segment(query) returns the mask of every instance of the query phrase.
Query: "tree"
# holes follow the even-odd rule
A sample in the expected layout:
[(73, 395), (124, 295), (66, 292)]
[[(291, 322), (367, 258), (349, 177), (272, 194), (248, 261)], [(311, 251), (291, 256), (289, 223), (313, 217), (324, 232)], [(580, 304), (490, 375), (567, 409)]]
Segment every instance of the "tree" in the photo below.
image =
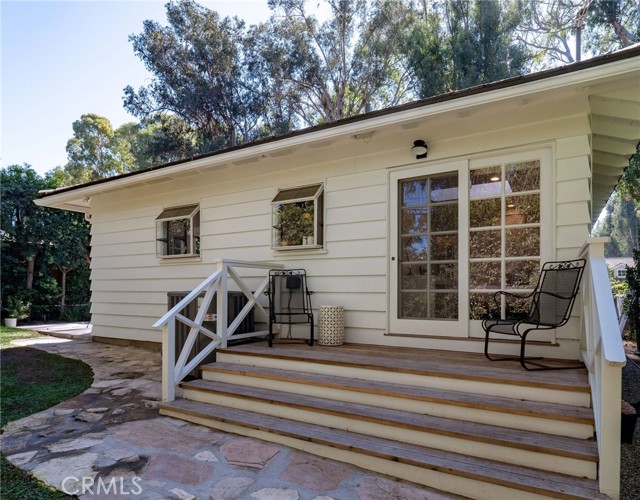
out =
[(67, 303), (67, 279), (70, 272), (84, 266), (88, 268), (90, 263), (89, 252), (89, 226), (86, 222), (82, 213), (64, 211), (60, 210), (47, 210), (44, 214), (46, 218), (49, 239), (48, 262), (60, 272), (60, 305), (63, 309)]
[(365, 0), (343, 1), (329, 0), (325, 2), (329, 10), (329, 18), (322, 22), (306, 9), (306, 0), (270, 0), (269, 5), (274, 13), (268, 23), (252, 33), (259, 47), (265, 70), (295, 114), (307, 125), (328, 122), (359, 114), (370, 108), (386, 107), (401, 103), (412, 97), (409, 70), (399, 49), (403, 32), (411, 20), (411, 11), (402, 1), (390, 0), (369, 1)]
[(528, 55), (523, 45), (515, 40), (514, 33), (521, 19), (517, 2), (508, 0), (476, 0), (472, 1), (448, 0), (440, 5), (436, 4), (429, 8), (424, 3), (422, 13), (410, 30), (405, 45), (407, 56), (419, 84), (420, 96), (425, 97), (495, 81), (524, 73)]
[(632, 254), (634, 262), (633, 267), (626, 266), (626, 280), (628, 288), (624, 303), (624, 309), (630, 321), (630, 325), (635, 337), (638, 352), (640, 352), (640, 231), (637, 234), (637, 245)]
[[(4, 265), (9, 262), (3, 262), (3, 271), (12, 273), (10, 281), (18, 280), (21, 282), (19, 288), (32, 289), (34, 281), (36, 258), (46, 247), (46, 227), (44, 220), (40, 217), (41, 211), (33, 202), (39, 191), (48, 187), (28, 163), (23, 165), (11, 165), (2, 170), (0, 174), (0, 189), (2, 200), (0, 226), (3, 257), (13, 264), (15, 269)], [(4, 288), (5, 280), (9, 276), (5, 274), (2, 279)]]
[(174, 115), (160, 114), (148, 119), (144, 119), (139, 123), (126, 124), (121, 127), (130, 127), (130, 146), (139, 169), (145, 168), (155, 165), (184, 159), (196, 155), (201, 152), (198, 145), (203, 141), (199, 136), (199, 132), (188, 126), (185, 122)]
[(640, 12), (637, 7), (637, 0), (525, 0), (523, 4), (523, 20), (518, 29), (518, 38), (535, 52), (535, 65), (541, 68), (574, 62), (581, 59), (582, 47), (593, 55), (609, 52), (640, 41)]
[(135, 169), (135, 159), (131, 152), (129, 143), (125, 134), (114, 131), (110, 122), (107, 118), (94, 114), (84, 114), (73, 125), (74, 135), (67, 143), (68, 162), (64, 169), (67, 176), (65, 184), (87, 182), (127, 172)]
[(130, 37), (135, 53), (155, 76), (151, 84), (136, 91), (130, 86), (126, 87), (124, 101), (126, 109), (135, 116), (142, 119), (154, 118), (163, 113), (173, 114), (199, 132), (199, 151), (204, 152), (252, 139), (264, 113), (265, 101), (264, 95), (250, 86), (251, 78), (244, 63), (245, 42), (244, 23), (236, 18), (221, 18), (217, 13), (199, 5), (191, 0), (181, 0), (167, 4), (167, 16), (169, 25), (165, 27), (154, 21), (145, 20), (143, 32)]
[[(27, 164), (10, 166), (0, 170), (0, 188), (2, 200), (0, 227), (1, 259), (1, 278), (2, 297), (13, 297), (32, 304), (31, 317), (57, 317), (56, 313), (66, 301), (66, 288), (68, 275), (75, 299), (88, 301), (89, 288), (88, 267), (88, 254), (89, 234), (88, 225), (81, 214), (39, 207), (32, 201), (37, 198), (38, 190), (55, 188), (60, 177), (60, 170), (54, 171), (43, 179)], [(51, 273), (57, 269), (61, 274), (62, 290)]]

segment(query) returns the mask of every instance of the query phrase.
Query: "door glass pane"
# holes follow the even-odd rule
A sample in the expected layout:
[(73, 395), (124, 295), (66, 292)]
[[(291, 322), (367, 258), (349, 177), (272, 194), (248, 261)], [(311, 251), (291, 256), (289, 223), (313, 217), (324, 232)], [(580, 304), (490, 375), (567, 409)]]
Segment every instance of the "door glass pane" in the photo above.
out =
[(428, 230), (428, 213), (426, 209), (406, 209), (401, 211), (401, 230), (402, 234), (426, 233)]
[(431, 276), (430, 289), (448, 289), (452, 290), (457, 288), (458, 267), (457, 264), (450, 263), (448, 264), (431, 264), (430, 268), (431, 270)]
[(431, 261), (450, 260), (457, 260), (457, 245), (458, 235), (457, 234), (451, 234), (432, 236), (431, 239)]
[(492, 199), (472, 200), (470, 203), (470, 228), (496, 226), (501, 225), (501, 198), (490, 198)]
[(403, 262), (418, 261), (426, 261), (428, 258), (428, 237), (424, 236), (412, 236), (408, 237), (402, 237), (401, 240), (400, 257)]
[(400, 306), (399, 311), (402, 318), (413, 319), (425, 319), (429, 317), (428, 312), (428, 305), (427, 301), (428, 295), (426, 292), (400, 292)]
[(458, 200), (458, 179), (457, 174), (448, 174), (431, 178), (431, 202), (440, 202)]
[(415, 179), (413, 180), (403, 181), (401, 184), (401, 200), (402, 206), (426, 206), (427, 204), (428, 183), (426, 179)]
[(457, 172), (404, 180), (399, 182), (399, 240), (398, 257), (398, 310), (399, 318), (412, 319), (457, 319), (458, 311), (458, 295), (456, 291), (458, 287), (458, 179)]
[(412, 265), (402, 264), (400, 267), (400, 281), (401, 279), (400, 287), (404, 290), (423, 290), (428, 288), (428, 264)]
[(501, 286), (501, 261), (481, 261), (479, 262), (471, 262), (469, 274), (470, 288), (473, 289), (499, 289)]
[(507, 194), (513, 192), (532, 191), (540, 189), (540, 161), (534, 161), (506, 164), (506, 175), (505, 190)]
[(458, 315), (458, 293), (430, 293), (430, 312), (431, 318), (438, 319), (457, 319)]
[(499, 195), (502, 190), (502, 170), (500, 166), (497, 166), (480, 169), (472, 170), (470, 176), (470, 197), (473, 198), (493, 196)]
[(458, 205), (457, 204), (445, 204), (433, 205), (431, 211), (431, 230), (435, 232), (457, 230), (458, 228)]
[(540, 211), (539, 194), (533, 194), (531, 195), (507, 196), (506, 199), (505, 223), (508, 225), (525, 224), (536, 223), (540, 222)]
[(470, 293), (469, 298), (470, 307), (469, 310), (470, 320), (479, 320), (487, 318), (496, 318), (500, 317), (500, 312), (494, 300), (494, 292), (490, 293), (485, 293), (478, 292), (474, 293)]
[(540, 231), (539, 227), (533, 227), (531, 228), (516, 228), (506, 229), (505, 234), (505, 253), (507, 257), (538, 256), (539, 254), (540, 242)]
[(536, 285), (540, 269), (540, 264), (538, 260), (516, 260), (512, 261), (507, 261), (505, 265), (506, 269), (506, 288), (518, 288), (533, 289)]
[(470, 247), (469, 249), (471, 258), (478, 258), (501, 257), (501, 250), (502, 230), (483, 230), (470, 232)]

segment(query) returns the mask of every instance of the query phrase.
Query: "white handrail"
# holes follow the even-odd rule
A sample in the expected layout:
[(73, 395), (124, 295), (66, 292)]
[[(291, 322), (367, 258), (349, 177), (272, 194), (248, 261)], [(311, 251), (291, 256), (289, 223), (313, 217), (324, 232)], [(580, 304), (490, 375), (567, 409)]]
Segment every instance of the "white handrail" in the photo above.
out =
[[(266, 335), (269, 331), (258, 331), (235, 334), (237, 329), (252, 309), (266, 322), (268, 322), (268, 314), (257, 300), (268, 285), (268, 274), (253, 292), (241, 277), (236, 268), (266, 269), (281, 268), (280, 264), (261, 262), (251, 262), (224, 259), (214, 261), (216, 270), (153, 324), (154, 328), (162, 328), (163, 355), (162, 360), (162, 400), (166, 402), (175, 400), (175, 389), (188, 373), (198, 366), (203, 360), (219, 346), (226, 347), (230, 338), (237, 339)], [(228, 286), (230, 277), (247, 299), (247, 303), (229, 325), (228, 318)], [(191, 328), (179, 355), (176, 361), (176, 341), (175, 334), (177, 320)], [(217, 316), (215, 333), (203, 325), (208, 310), (215, 297)], [(195, 317), (193, 321), (179, 313), (205, 292)], [(190, 359), (191, 352), (200, 333), (212, 340)]]
[(598, 475), (600, 492), (614, 499), (619, 499), (621, 402), (622, 368), (627, 362), (619, 330), (617, 317), (604, 256), (604, 246), (611, 238), (589, 238), (581, 250), (581, 256), (587, 260), (585, 279), (582, 290), (583, 313), (581, 320), (581, 344), (583, 359), (588, 370), (591, 390), (599, 455), (599, 471)]

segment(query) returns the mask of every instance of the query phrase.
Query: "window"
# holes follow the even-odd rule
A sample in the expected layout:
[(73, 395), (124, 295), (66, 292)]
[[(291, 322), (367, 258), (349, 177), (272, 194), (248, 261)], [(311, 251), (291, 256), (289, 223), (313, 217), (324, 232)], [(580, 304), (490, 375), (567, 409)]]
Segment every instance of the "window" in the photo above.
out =
[(625, 279), (627, 273), (626, 268), (624, 269), (618, 269), (616, 272), (616, 274), (617, 278), (621, 279)]
[(291, 189), (280, 190), (272, 202), (272, 224), (273, 230), (272, 243), (273, 247), (279, 250), (310, 248), (321, 248), (323, 244), (323, 184), (317, 184)]
[[(514, 292), (527, 292), (534, 288), (539, 274), (541, 246), (540, 179), (540, 160), (501, 164), (470, 171), (469, 231), (469, 251), (470, 319), (475, 320), (490, 316), (499, 317), (501, 311), (497, 310), (493, 298), (496, 290), (508, 290)], [(526, 301), (514, 302), (509, 313), (525, 313), (527, 306)]]
[(399, 239), (398, 258), (399, 262), (398, 319), (425, 319), (458, 320), (458, 172), (450, 172), (442, 174), (413, 178), (400, 181), (398, 197), (399, 203)]
[(162, 213), (156, 218), (156, 255), (159, 257), (179, 257), (199, 255), (200, 251), (200, 214), (198, 205), (190, 205), (164, 209)]

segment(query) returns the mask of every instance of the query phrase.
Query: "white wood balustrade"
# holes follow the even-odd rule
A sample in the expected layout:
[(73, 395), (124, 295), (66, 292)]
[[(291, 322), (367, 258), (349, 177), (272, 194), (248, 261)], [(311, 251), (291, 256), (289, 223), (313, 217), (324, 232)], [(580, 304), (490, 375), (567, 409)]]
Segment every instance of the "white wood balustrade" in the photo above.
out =
[[(238, 327), (254, 307), (258, 317), (268, 324), (268, 314), (257, 300), (268, 285), (268, 269), (282, 268), (280, 264), (222, 259), (215, 261), (216, 270), (156, 322), (153, 326), (162, 329), (163, 368), (162, 379), (162, 400), (166, 402), (175, 400), (175, 389), (188, 373), (196, 367), (211, 353), (218, 347), (226, 348), (229, 339), (239, 339), (267, 335), (268, 331), (258, 331), (239, 334), (234, 334)], [(247, 298), (248, 302), (233, 321), (228, 325), (228, 291), (229, 277)], [(240, 268), (266, 270), (265, 276), (253, 292), (237, 271)], [(176, 361), (176, 325), (178, 321), (190, 327), (189, 335)], [(203, 326), (208, 309), (215, 297), (216, 301), (217, 320), (215, 332)], [(195, 319), (191, 320), (180, 313), (186, 306), (198, 298), (204, 291), (204, 296), (201, 301)], [(190, 360), (187, 360), (200, 333), (212, 340)]]
[(583, 309), (581, 331), (581, 343), (583, 360), (588, 370), (591, 389), (599, 456), (599, 475), (600, 492), (614, 499), (619, 498), (620, 475), (621, 389), (622, 367), (627, 363), (620, 333), (604, 255), (604, 246), (611, 238), (589, 238), (581, 250), (581, 257), (588, 259), (582, 291)]

